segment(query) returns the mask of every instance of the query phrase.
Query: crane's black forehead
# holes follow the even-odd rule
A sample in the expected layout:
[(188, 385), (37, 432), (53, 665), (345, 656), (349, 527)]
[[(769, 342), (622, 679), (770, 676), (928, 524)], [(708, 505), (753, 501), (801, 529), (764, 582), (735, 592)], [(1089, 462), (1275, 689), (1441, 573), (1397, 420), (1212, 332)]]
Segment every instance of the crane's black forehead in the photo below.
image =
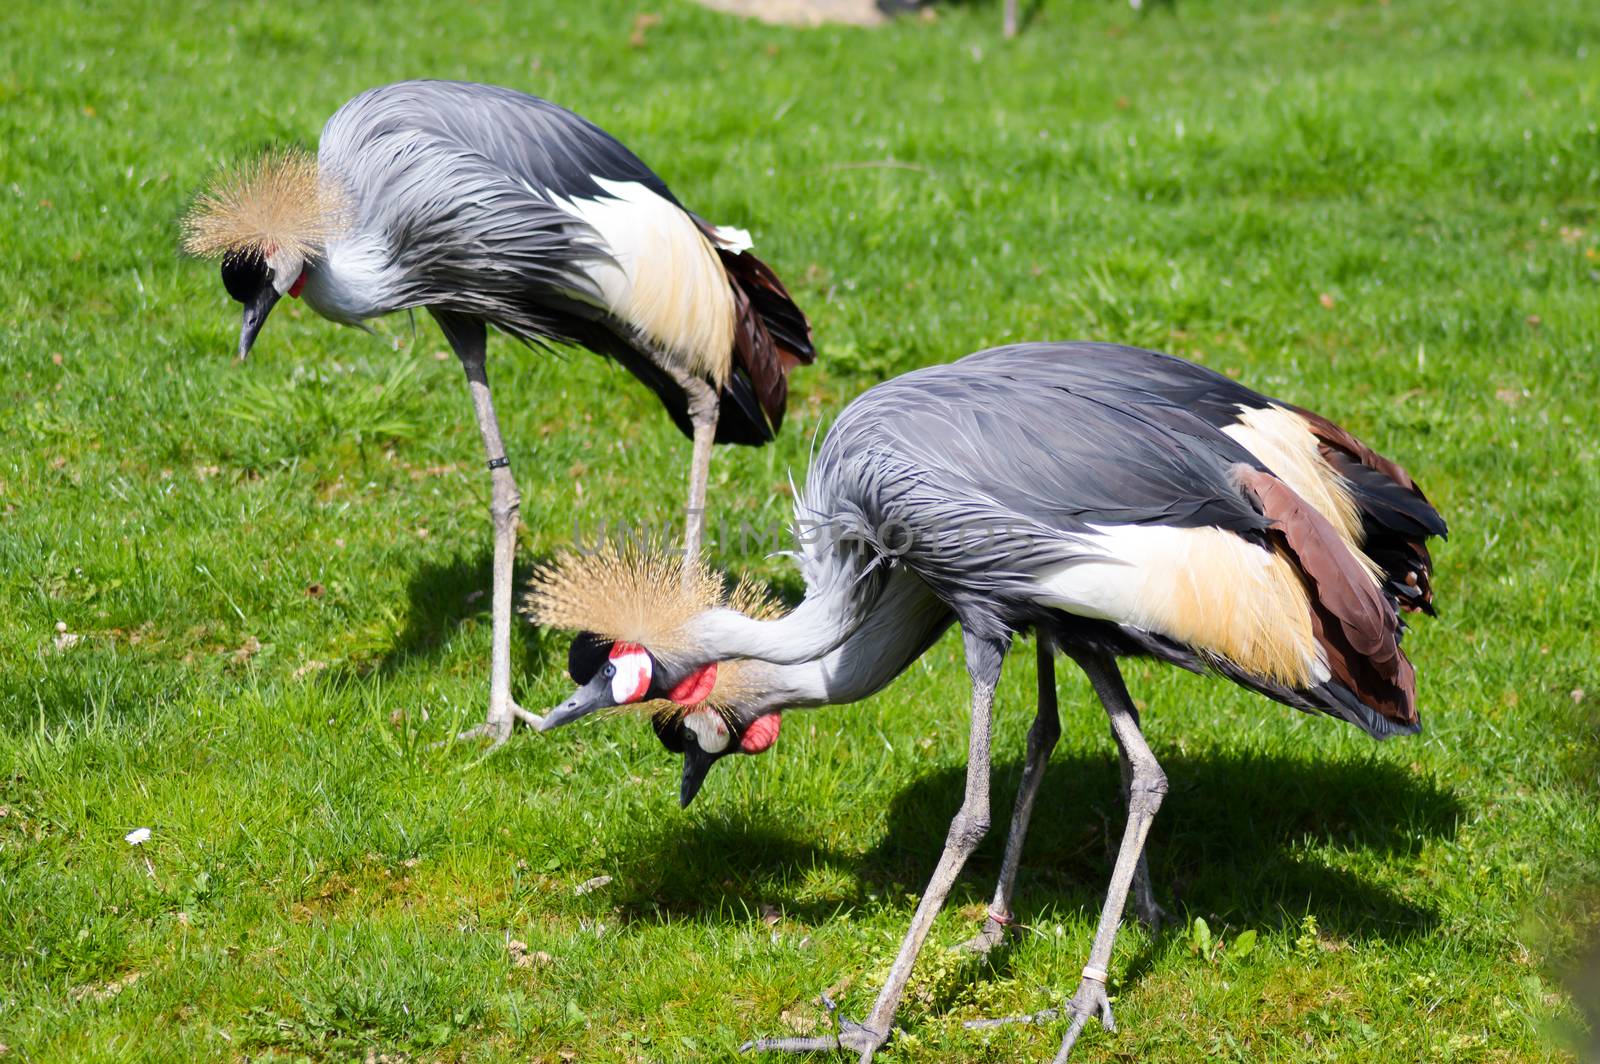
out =
[(677, 714), (658, 714), (651, 718), (652, 726), (659, 740), (669, 752), (680, 754), (685, 750), (684, 732), (685, 728), (682, 716)]
[(224, 255), (221, 264), (221, 272), (224, 285), (232, 298), (239, 303), (250, 302), (268, 281), (270, 272), (263, 256), (257, 250), (231, 251)]
[(585, 685), (598, 673), (608, 659), (614, 643), (590, 632), (580, 632), (573, 639), (568, 651), (568, 673), (575, 684)]

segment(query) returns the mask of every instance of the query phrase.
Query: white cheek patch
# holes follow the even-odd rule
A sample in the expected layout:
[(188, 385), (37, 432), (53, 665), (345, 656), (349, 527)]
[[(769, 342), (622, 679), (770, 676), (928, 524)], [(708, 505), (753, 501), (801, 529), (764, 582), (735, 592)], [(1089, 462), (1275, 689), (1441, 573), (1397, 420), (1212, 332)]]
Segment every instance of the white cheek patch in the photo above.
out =
[(610, 664), (616, 669), (611, 681), (611, 690), (614, 701), (619, 705), (631, 704), (642, 698), (650, 685), (652, 670), (649, 655), (640, 652), (622, 654), (609, 660)]
[(721, 753), (729, 744), (731, 736), (725, 722), (718, 713), (710, 710), (698, 710), (687, 715), (684, 720), (684, 726), (694, 733), (700, 749), (706, 753)]
[(288, 292), (302, 272), (304, 261), (300, 256), (289, 252), (279, 251), (266, 256), (266, 264), (273, 272), (273, 285), (280, 296)]

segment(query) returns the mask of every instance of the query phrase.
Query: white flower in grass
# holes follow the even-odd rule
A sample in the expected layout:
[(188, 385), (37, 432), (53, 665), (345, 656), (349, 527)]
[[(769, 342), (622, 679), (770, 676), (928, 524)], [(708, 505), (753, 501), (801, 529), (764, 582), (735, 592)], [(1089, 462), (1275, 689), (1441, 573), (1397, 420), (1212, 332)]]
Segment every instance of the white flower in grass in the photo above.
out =
[(152, 833), (151, 829), (147, 827), (140, 827), (131, 831), (124, 836), (125, 841), (130, 845), (135, 846), (141, 845), (151, 837)]

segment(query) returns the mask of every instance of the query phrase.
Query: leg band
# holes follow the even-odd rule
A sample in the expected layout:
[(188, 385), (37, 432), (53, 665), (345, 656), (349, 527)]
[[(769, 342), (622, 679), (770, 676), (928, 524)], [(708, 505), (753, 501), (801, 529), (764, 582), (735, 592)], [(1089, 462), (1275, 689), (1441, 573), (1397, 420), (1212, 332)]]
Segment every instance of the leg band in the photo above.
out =
[(504, 455), (487, 460), (487, 466), (490, 471), (494, 471), (503, 468), (508, 468), (510, 464), (509, 458)]

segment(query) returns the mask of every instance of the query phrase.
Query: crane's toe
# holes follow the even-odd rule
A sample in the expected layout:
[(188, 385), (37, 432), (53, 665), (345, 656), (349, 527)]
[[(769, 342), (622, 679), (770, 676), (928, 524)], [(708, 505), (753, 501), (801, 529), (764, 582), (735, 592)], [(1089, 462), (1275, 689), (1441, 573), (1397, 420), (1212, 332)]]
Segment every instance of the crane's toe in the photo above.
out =
[(1135, 907), (1137, 918), (1147, 931), (1153, 932), (1173, 922), (1169, 913), (1155, 901), (1152, 896), (1135, 894)]
[(490, 742), (487, 752), (493, 752), (506, 743), (519, 723), (537, 728), (544, 718), (508, 699), (506, 712), (496, 715), (492, 710), (484, 723), (459, 733), (456, 737), (457, 742), (474, 741), (487, 738)]
[(1067, 1011), (1073, 1017), (1053, 1064), (1066, 1064), (1077, 1040), (1088, 1020), (1098, 1017), (1102, 1025), (1107, 1031), (1114, 1032), (1116, 1028), (1109, 997), (1103, 982), (1086, 976), (1081, 981), (1077, 992), (1069, 1003)]
[(509, 739), (513, 729), (513, 721), (508, 719), (502, 722), (489, 721), (458, 733), (454, 740), (458, 742), (469, 742), (487, 738), (491, 740), (487, 751), (491, 752), (497, 749)]
[(792, 1037), (749, 1040), (740, 1047), (740, 1053), (763, 1052), (815, 1053), (820, 1052), (855, 1052), (860, 1054), (861, 1064), (868, 1064), (877, 1050), (887, 1040), (888, 1032), (880, 1032), (846, 1019), (840, 1020), (836, 1034), (817, 1037)]
[(543, 721), (543, 717), (528, 710), (513, 702), (510, 705), (510, 710), (515, 722), (519, 722), (537, 728)]
[(1142, 856), (1136, 867), (1132, 883), (1132, 892), (1136, 914), (1140, 922), (1148, 931), (1153, 932), (1172, 922), (1170, 916), (1157, 902), (1147, 862)]

